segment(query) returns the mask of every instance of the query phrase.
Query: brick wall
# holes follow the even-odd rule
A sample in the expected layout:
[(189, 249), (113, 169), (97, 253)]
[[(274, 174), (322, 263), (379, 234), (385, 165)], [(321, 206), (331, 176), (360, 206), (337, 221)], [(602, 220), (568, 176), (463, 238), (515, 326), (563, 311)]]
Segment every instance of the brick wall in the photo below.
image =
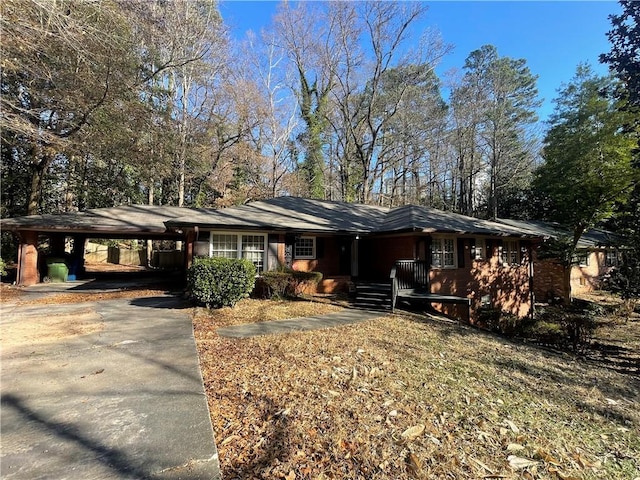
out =
[[(530, 307), (529, 274), (528, 258), (524, 258), (519, 265), (506, 265), (498, 263), (498, 243), (492, 246), (486, 260), (478, 261), (470, 259), (471, 239), (464, 239), (456, 246), (464, 248), (465, 266), (458, 268), (432, 268), (430, 272), (431, 292), (472, 298), (472, 312), (479, 308), (484, 297), (488, 298), (490, 304), (494, 307), (523, 317), (529, 313)], [(359, 265), (361, 278), (369, 280), (388, 280), (391, 269), (398, 259), (424, 258), (428, 253), (425, 247), (427, 236), (410, 234), (391, 237), (366, 238), (360, 241)], [(293, 265), (294, 269), (302, 271), (321, 271), (325, 278), (317, 290), (325, 293), (347, 289), (350, 277), (338, 275), (340, 239), (336, 238), (324, 238), (323, 252), (319, 258), (311, 260), (294, 260)], [(434, 308), (460, 318), (466, 318), (466, 306), (434, 304)]]
[(340, 269), (340, 252), (341, 248), (350, 248), (350, 243), (344, 239), (339, 237), (316, 237), (316, 259), (294, 259), (292, 266), (294, 270), (307, 272), (312, 271), (317, 271), (322, 272), (323, 278), (316, 288), (306, 288), (304, 293), (325, 293), (348, 292), (351, 281), (350, 275), (341, 274)]
[[(528, 258), (523, 258), (519, 265), (505, 265), (498, 262), (498, 247), (494, 246), (485, 260), (478, 261), (466, 259), (464, 268), (440, 269), (432, 269), (430, 273), (431, 291), (439, 293), (467, 297), (472, 299), (472, 312), (476, 311), (482, 304), (483, 299), (488, 300), (492, 307), (523, 317), (529, 313), (531, 305), (530, 299)], [(435, 306), (448, 314), (452, 311), (459, 311), (461, 307), (448, 305), (440, 307)]]
[(536, 301), (545, 302), (549, 301), (555, 297), (562, 298), (568, 297), (568, 292), (565, 292), (564, 283), (564, 275), (565, 267), (556, 260), (550, 259), (538, 260), (534, 254), (534, 292)]
[(380, 238), (367, 238), (362, 240), (360, 246), (360, 277), (372, 280), (388, 280), (392, 268), (395, 264), (396, 260), (405, 259), (414, 259), (416, 255), (416, 246), (419, 239), (415, 234), (408, 236), (403, 236)]
[[(565, 292), (564, 283), (564, 266), (557, 261), (552, 259), (536, 260), (534, 264), (534, 291), (536, 300), (544, 302), (548, 301), (553, 297), (568, 298), (569, 292)], [(606, 266), (606, 250), (589, 251), (588, 258), (588, 265), (572, 265), (571, 270), (571, 295), (589, 292), (600, 288), (601, 282), (604, 275), (609, 272), (610, 268)]]
[(588, 253), (589, 262), (587, 266), (582, 266), (576, 265), (572, 267), (571, 276), (571, 284), (572, 294), (586, 293), (600, 288), (602, 278), (611, 268), (606, 266), (606, 254), (605, 250), (595, 250)]

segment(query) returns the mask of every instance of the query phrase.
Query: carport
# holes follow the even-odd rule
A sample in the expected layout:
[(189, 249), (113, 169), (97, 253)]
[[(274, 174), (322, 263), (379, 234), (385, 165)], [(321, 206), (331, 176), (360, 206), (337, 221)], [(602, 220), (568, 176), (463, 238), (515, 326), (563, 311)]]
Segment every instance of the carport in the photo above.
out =
[(66, 238), (70, 237), (73, 242), (71, 261), (82, 265), (84, 258), (84, 246), (87, 238), (120, 239), (165, 240), (185, 241), (184, 266), (192, 258), (193, 238), (189, 238), (194, 232), (184, 234), (181, 230), (168, 231), (164, 222), (184, 216), (188, 209), (182, 207), (162, 206), (132, 205), (59, 214), (34, 215), (4, 219), (0, 219), (0, 228), (4, 231), (12, 231), (18, 239), (18, 259), (16, 283), (21, 286), (29, 286), (40, 282), (39, 265), (38, 238), (42, 235), (48, 236), (52, 254), (64, 252)]

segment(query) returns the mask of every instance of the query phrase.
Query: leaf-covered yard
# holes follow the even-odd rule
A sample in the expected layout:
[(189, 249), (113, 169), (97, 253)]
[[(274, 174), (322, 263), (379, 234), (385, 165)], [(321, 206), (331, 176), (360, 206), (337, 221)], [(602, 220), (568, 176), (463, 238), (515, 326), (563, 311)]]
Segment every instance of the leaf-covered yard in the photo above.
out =
[[(220, 338), (215, 331), (220, 325), (239, 323), (259, 310), (264, 318), (278, 317), (271, 309), (283, 308), (276, 303), (247, 300), (232, 308), (208, 315), (199, 310), (194, 317), (195, 331), (224, 479), (271, 478), (301, 479), (312, 478), (593, 478), (640, 478), (640, 378), (635, 374), (616, 371), (603, 365), (508, 340), (436, 317), (401, 315), (389, 316), (350, 327), (244, 340)], [(626, 347), (640, 352), (640, 323), (636, 320), (617, 327), (628, 337)], [(311, 311), (318, 313), (325, 307), (312, 304)]]

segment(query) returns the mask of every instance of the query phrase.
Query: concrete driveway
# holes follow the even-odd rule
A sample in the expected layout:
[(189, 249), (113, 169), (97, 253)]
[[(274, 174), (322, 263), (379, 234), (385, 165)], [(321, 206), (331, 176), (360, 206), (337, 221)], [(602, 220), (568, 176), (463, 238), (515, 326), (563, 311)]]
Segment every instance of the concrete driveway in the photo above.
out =
[(65, 305), (1, 305), (0, 332), (2, 338), (0, 476), (5, 479), (220, 479), (218, 459), (189, 314), (178, 299), (170, 296), (111, 300)]

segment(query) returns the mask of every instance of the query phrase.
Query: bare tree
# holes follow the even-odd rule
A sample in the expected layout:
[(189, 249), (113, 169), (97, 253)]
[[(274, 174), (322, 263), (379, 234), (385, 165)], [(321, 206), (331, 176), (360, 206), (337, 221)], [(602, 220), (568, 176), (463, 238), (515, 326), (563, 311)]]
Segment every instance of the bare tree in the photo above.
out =
[[(404, 50), (412, 28), (418, 19), (426, 13), (426, 6), (417, 3), (401, 4), (386, 2), (370, 2), (366, 3), (340, 4), (329, 9), (336, 19), (336, 44), (341, 46), (340, 60), (334, 63), (336, 87), (332, 92), (333, 107), (338, 112), (334, 119), (333, 129), (340, 139), (340, 168), (343, 173), (343, 191), (346, 199), (353, 199), (362, 202), (372, 202), (374, 187), (386, 170), (383, 143), (385, 129), (402, 110), (402, 106), (412, 87), (424, 82), (445, 50), (438, 37), (424, 34), (418, 48)], [(394, 88), (385, 88), (394, 70), (403, 72), (403, 82), (395, 82)], [(354, 38), (360, 38), (362, 47), (355, 47)], [(365, 54), (372, 51), (370, 58)]]
[(296, 161), (292, 154), (291, 141), (299, 125), (298, 107), (290, 87), (293, 83), (294, 73), (286, 62), (286, 52), (279, 46), (276, 36), (265, 31), (259, 40), (253, 35), (249, 36), (243, 57), (247, 59), (246, 73), (248, 77), (253, 79), (253, 85), (256, 91), (256, 101), (260, 107), (260, 116), (258, 126), (251, 133), (251, 142), (257, 153), (263, 157), (258, 169), (264, 189), (264, 196), (275, 197), (284, 192), (283, 180), (295, 171)]

